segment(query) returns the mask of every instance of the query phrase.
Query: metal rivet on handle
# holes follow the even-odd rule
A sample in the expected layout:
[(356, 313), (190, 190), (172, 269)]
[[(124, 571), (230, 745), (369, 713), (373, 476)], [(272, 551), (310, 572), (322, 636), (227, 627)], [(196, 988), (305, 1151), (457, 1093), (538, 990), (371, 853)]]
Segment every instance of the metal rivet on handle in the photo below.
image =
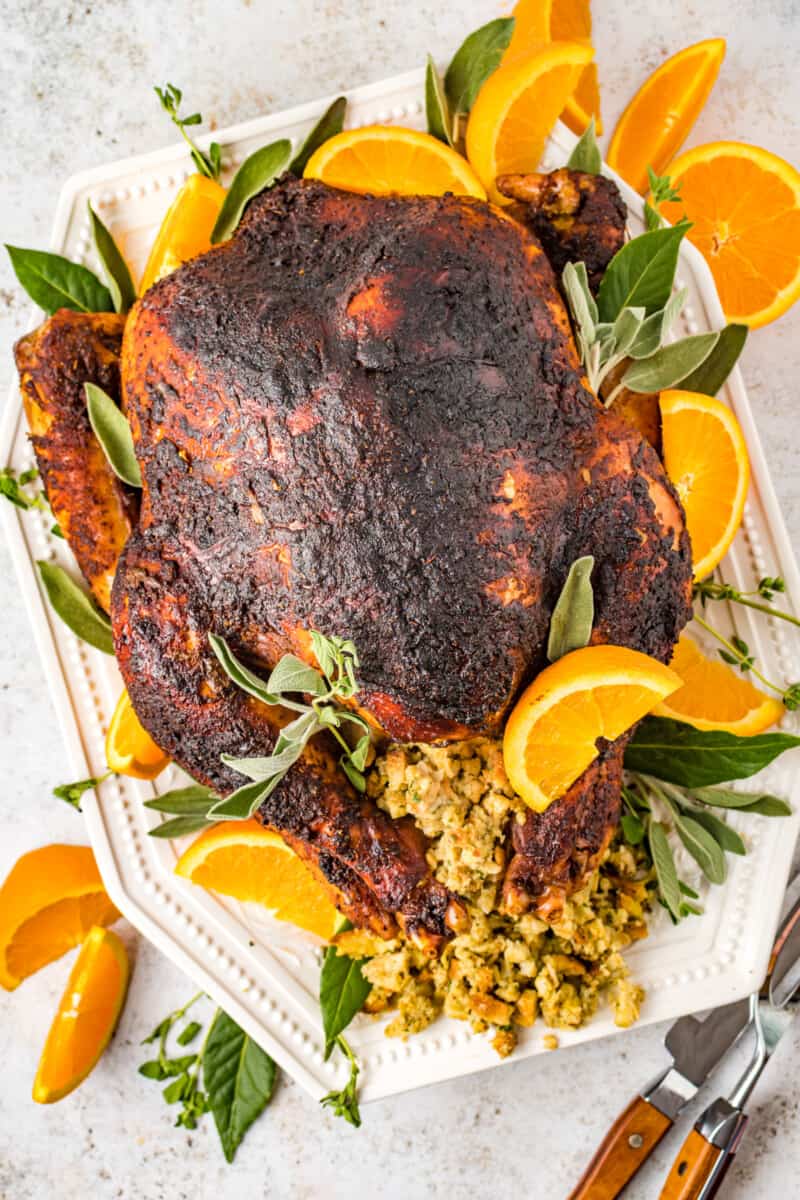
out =
[(644, 1139), (642, 1135), (637, 1133), (634, 1133), (629, 1136), (628, 1141), (629, 1146), (633, 1149), (640, 1149), (644, 1143)]

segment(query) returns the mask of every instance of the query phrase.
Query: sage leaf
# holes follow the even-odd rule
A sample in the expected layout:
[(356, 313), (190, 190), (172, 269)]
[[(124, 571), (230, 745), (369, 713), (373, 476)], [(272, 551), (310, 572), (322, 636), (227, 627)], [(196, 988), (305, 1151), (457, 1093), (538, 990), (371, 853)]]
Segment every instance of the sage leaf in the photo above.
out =
[(283, 776), (282, 772), (268, 781), (258, 780), (244, 785), (214, 804), (209, 810), (209, 817), (216, 821), (225, 820), (248, 820), (255, 812), (261, 803), (271, 792)]
[(739, 324), (728, 324), (719, 333), (718, 341), (711, 352), (703, 362), (689, 374), (680, 380), (680, 386), (685, 390), (715, 396), (728, 378), (743, 349), (749, 330), (747, 326)]
[(194, 784), (186, 787), (172, 790), (144, 803), (144, 807), (163, 813), (173, 815), (205, 815), (211, 805), (219, 798), (216, 793), (206, 786), (198, 784)]
[(14, 272), (19, 282), (34, 302), (50, 315), (63, 308), (81, 312), (98, 312), (115, 311), (111, 294), (92, 271), (56, 254), (6, 245)]
[(178, 816), (171, 820), (163, 823), (149, 831), (149, 836), (169, 840), (187, 835), (209, 827), (214, 823), (200, 815), (185, 816)]
[(290, 743), (288, 748), (268, 756), (238, 758), (225, 754), (221, 755), (221, 759), (226, 765), (255, 782), (268, 780), (277, 774), (285, 773), (297, 760), (302, 752), (304, 746), (303, 742)]
[(575, 145), (566, 164), (569, 169), (595, 175), (600, 174), (602, 165), (602, 156), (596, 138), (595, 120), (593, 116), (580, 138)]
[(445, 93), (453, 115), (464, 114), (469, 112), (482, 85), (498, 66), (513, 34), (515, 22), (512, 17), (492, 20), (469, 35), (459, 47), (446, 72), (444, 82)]
[(83, 780), (56, 786), (53, 790), (53, 796), (73, 806), (78, 812), (82, 811), (80, 801), (86, 792), (97, 787), (113, 773), (109, 771), (101, 777), (91, 777)]
[(693, 810), (691, 815), (693, 821), (702, 826), (716, 841), (723, 851), (742, 856), (746, 856), (746, 847), (739, 834), (724, 821), (708, 811)]
[(748, 813), (754, 813), (771, 817), (791, 816), (793, 809), (787, 801), (767, 793), (742, 793), (722, 788), (698, 788), (693, 791), (694, 798), (709, 806), (734, 809)]
[(353, 765), (352, 759), (342, 755), (339, 760), (340, 766), (350, 782), (359, 793), (366, 793), (366, 781), (361, 771)]
[(453, 145), (452, 132), (452, 119), (450, 115), (448, 102), (444, 89), (443, 83), (433, 58), (428, 54), (427, 59), (425, 81), (425, 100), (427, 127), (429, 133), (449, 146)]
[[(320, 1006), (325, 1038), (325, 1060), (329, 1058), (338, 1037), (349, 1025), (356, 1014), (360, 1012), (372, 986), (364, 977), (361, 968), (367, 959), (354, 959), (348, 956), (337, 954), (336, 947), (332, 945), (325, 950), (320, 978)], [(350, 922), (342, 922), (341, 929), (352, 928)]]
[(591, 346), (599, 334), (597, 306), (589, 288), (587, 270), (584, 262), (567, 263), (562, 274), (562, 282), (570, 307), (574, 319), (587, 346)]
[(658, 350), (663, 339), (682, 310), (688, 295), (688, 288), (683, 288), (671, 296), (664, 308), (647, 318), (642, 323), (635, 339), (627, 349), (628, 356), (635, 359), (648, 358)]
[(645, 832), (645, 826), (639, 818), (632, 813), (624, 812), (621, 817), (621, 826), (623, 835), (626, 841), (631, 845), (635, 846), (641, 844), (644, 838)]
[(614, 322), (624, 307), (644, 307), (648, 316), (663, 308), (667, 303), (671, 295), (681, 240), (689, 227), (689, 223), (681, 223), (676, 226), (643, 234), (627, 242), (613, 257), (602, 279), (597, 300), (601, 320)]
[(591, 575), (594, 565), (594, 557), (590, 555), (579, 558), (572, 563), (551, 617), (547, 651), (549, 661), (553, 662), (572, 651), (586, 646), (590, 639), (594, 618), (594, 601)]
[(708, 357), (717, 343), (720, 334), (713, 332), (690, 336), (663, 346), (649, 357), (633, 363), (623, 375), (622, 385), (634, 392), (652, 393), (675, 386)]
[(648, 823), (648, 844), (656, 873), (660, 895), (672, 916), (677, 922), (681, 917), (681, 893), (673, 855), (667, 837), (665, 826), (650, 819)]
[(770, 817), (784, 817), (792, 815), (793, 809), (787, 801), (771, 795), (764, 795), (741, 811), (748, 813), (754, 813)]
[(270, 693), (264, 681), (247, 668), (236, 656), (222, 637), (209, 633), (209, 642), (222, 668), (234, 684), (255, 698), (269, 705), (283, 704), (304, 711), (304, 707), (285, 701), (280, 696)]
[(286, 139), (281, 139), (255, 151), (240, 166), (228, 190), (209, 239), (213, 245), (228, 239), (236, 229), (248, 203), (263, 191), (271, 186), (287, 168), (291, 152), (291, 143)]
[(134, 447), (130, 424), (113, 399), (101, 387), (86, 381), (84, 388), (89, 418), (93, 430), (113, 471), (122, 481), (135, 488), (142, 488), (142, 478)]
[(217, 1010), (205, 1047), (203, 1062), (204, 1082), (209, 1104), (227, 1162), (233, 1162), (236, 1151), (247, 1131), (268, 1104), (274, 1089), (277, 1071), (274, 1061), (222, 1010)]
[(87, 202), (94, 244), (102, 266), (115, 311), (119, 313), (126, 313), (132, 306), (136, 298), (136, 291), (127, 265), (110, 232), (92, 208), (91, 203)]
[(625, 356), (641, 332), (645, 319), (645, 311), (642, 307), (624, 308), (612, 326), (616, 355)]
[(342, 131), (347, 107), (347, 98), (341, 95), (333, 101), (309, 132), (288, 167), (289, 172), (298, 177), (302, 176), (308, 161), (316, 150), (329, 139)]
[(328, 689), (320, 673), (293, 654), (286, 654), (279, 661), (267, 680), (267, 689), (272, 693), (277, 694), (299, 692), (320, 696), (325, 695)]
[(44, 587), (51, 605), (55, 612), (77, 637), (107, 654), (114, 655), (114, 647), (110, 620), (97, 606), (91, 598), (59, 565), (38, 559), (37, 564)]
[(717, 730), (698, 730), (687, 724), (666, 718), (647, 717), (640, 723), (625, 750), (624, 766), (628, 769), (692, 789), (698, 789), (754, 775), (786, 750), (800, 745), (800, 737), (775, 731), (744, 737)]
[(675, 824), (678, 835), (684, 846), (698, 864), (709, 881), (714, 884), (723, 884), (727, 874), (727, 866), (724, 854), (719, 844), (708, 830), (690, 817), (676, 817)]

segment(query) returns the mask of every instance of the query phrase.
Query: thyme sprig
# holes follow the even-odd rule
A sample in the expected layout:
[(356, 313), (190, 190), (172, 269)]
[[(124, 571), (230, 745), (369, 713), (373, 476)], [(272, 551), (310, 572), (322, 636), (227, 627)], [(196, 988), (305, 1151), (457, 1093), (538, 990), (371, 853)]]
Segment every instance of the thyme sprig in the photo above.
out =
[(673, 186), (669, 175), (658, 176), (648, 164), (647, 172), (653, 204), (645, 200), (644, 209), (645, 228), (649, 231), (661, 228), (665, 222), (658, 211), (658, 205), (667, 202), (676, 202), (680, 200), (680, 194), (682, 183)]
[(767, 678), (755, 665), (755, 657), (746, 642), (736, 634), (727, 638), (702, 617), (695, 613), (694, 620), (723, 647), (718, 652), (721, 658), (730, 665), (738, 667), (741, 672), (750, 673), (772, 691), (777, 692), (785, 707), (792, 712), (800, 707), (800, 681), (786, 685), (776, 683)]
[(162, 88), (155, 86), (154, 90), (157, 95), (161, 105), (179, 131), (189, 147), (193, 162), (200, 173), (215, 181), (219, 180), (221, 168), (221, 149), (218, 143), (212, 142), (207, 153), (201, 151), (187, 131), (187, 127), (195, 126), (202, 123), (202, 116), (198, 111), (182, 118), (178, 112), (182, 99), (182, 91), (170, 82)]
[(349, 1062), (350, 1070), (348, 1081), (342, 1090), (334, 1090), (325, 1095), (320, 1101), (321, 1105), (331, 1108), (336, 1116), (342, 1117), (357, 1129), (362, 1124), (358, 1102), (357, 1084), (359, 1073), (359, 1064), (348, 1042), (343, 1036), (339, 1035), (336, 1039), (336, 1043)]
[(694, 585), (693, 596), (701, 601), (704, 609), (708, 600), (733, 602), (764, 613), (774, 618), (783, 620), (800, 627), (800, 619), (792, 614), (777, 608), (770, 603), (776, 594), (784, 594), (786, 590), (785, 582), (782, 577), (773, 577), (765, 576), (759, 582), (757, 589), (745, 592), (739, 590), (729, 584), (709, 578)]

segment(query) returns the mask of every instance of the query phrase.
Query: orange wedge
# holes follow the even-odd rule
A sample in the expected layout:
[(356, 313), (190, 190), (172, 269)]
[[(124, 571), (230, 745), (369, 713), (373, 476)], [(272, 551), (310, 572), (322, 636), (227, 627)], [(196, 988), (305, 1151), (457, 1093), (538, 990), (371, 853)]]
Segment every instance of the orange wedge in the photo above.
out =
[(154, 779), (168, 764), (171, 760), (156, 744), (138, 720), (127, 690), (123, 690), (116, 705), (106, 739), (106, 758), (109, 769), (115, 773), (141, 779)]
[(708, 659), (690, 638), (684, 636), (678, 641), (670, 666), (681, 678), (683, 685), (654, 709), (655, 714), (690, 724), (701, 730), (722, 730), (741, 736), (749, 736), (765, 731), (781, 719), (785, 711), (782, 703), (754, 687), (745, 677), (718, 659)]
[(580, 73), (592, 59), (593, 51), (589, 45), (575, 42), (552, 42), (519, 59), (502, 64), (485, 82), (478, 95), (469, 116), (466, 133), (467, 157), (492, 201), (499, 204), (510, 203), (495, 188), (495, 178), (502, 173), (528, 172), (536, 169), (541, 158), (546, 138), (575, 89)]
[(672, 222), (685, 211), (693, 224), (687, 236), (701, 250), (712, 271), (727, 320), (758, 327), (778, 318), (800, 297), (800, 172), (786, 161), (768, 151), (738, 142), (715, 142), (698, 147), (677, 158), (668, 168), (673, 182), (681, 185), (681, 202), (661, 205), (661, 213)]
[(545, 669), (524, 692), (514, 708), (506, 726), (503, 743), (504, 764), (510, 782), (522, 799), (535, 811), (542, 812), (567, 791), (598, 755), (598, 739), (614, 740), (682, 685), (678, 674), (656, 660), (628, 648), (606, 645), (592, 646), (569, 653)]
[(28, 976), (82, 942), (93, 925), (107, 926), (121, 917), (105, 892), (91, 849), (83, 846), (53, 844), (28, 852), (17, 861), (0, 889), (0, 986), (12, 991)]
[(124, 944), (116, 934), (96, 925), (91, 928), (74, 965), (56, 1015), (47, 1037), (33, 1086), (33, 1100), (41, 1104), (54, 1103), (73, 1091), (92, 1070), (109, 1041), (118, 1021), (126, 993), (129, 977), (129, 963)]
[(143, 293), (156, 282), (187, 261), (210, 249), (210, 236), (226, 194), (225, 189), (217, 182), (196, 172), (189, 177), (179, 191), (162, 222), (147, 262), (139, 287), (139, 294)]
[(354, 192), (378, 194), (439, 195), (449, 192), (485, 199), (485, 192), (469, 165), (461, 155), (429, 134), (401, 127), (373, 125), (340, 133), (329, 139), (314, 152), (306, 166), (303, 176), (322, 180), (331, 186)]
[(665, 61), (642, 85), (624, 111), (614, 131), (606, 158), (608, 163), (633, 187), (643, 195), (648, 189), (648, 164), (658, 175), (662, 174), (686, 138), (706, 102), (716, 80), (726, 49), (725, 39), (713, 38), (691, 45)]
[[(503, 64), (533, 51), (540, 45), (552, 41), (584, 42), (591, 46), (591, 17), (589, 0), (519, 0), (512, 12), (515, 22), (514, 33), (503, 58)], [(574, 92), (568, 100), (560, 118), (576, 133), (582, 133), (594, 115), (597, 134), (602, 133), (599, 90), (596, 65), (591, 61), (581, 72)]]
[(292, 923), (326, 940), (334, 935), (339, 914), (330, 899), (328, 892), (278, 834), (268, 830), (255, 820), (222, 822), (205, 831), (182, 855), (175, 868), (177, 874), (203, 887), (241, 900), (258, 903), (271, 910), (278, 919)]
[(695, 579), (703, 579), (719, 564), (730, 546), (741, 523), (750, 477), (749, 459), (743, 433), (735, 416), (721, 401), (701, 394), (676, 390), (662, 392), (660, 398), (662, 429), (662, 455), (667, 473), (675, 487), (683, 505), (692, 546)]

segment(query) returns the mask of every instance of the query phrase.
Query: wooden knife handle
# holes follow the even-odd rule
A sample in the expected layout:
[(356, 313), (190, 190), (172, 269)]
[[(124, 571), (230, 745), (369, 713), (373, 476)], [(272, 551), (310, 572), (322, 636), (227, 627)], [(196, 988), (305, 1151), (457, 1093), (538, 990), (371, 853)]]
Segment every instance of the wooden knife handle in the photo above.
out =
[(617, 1119), (600, 1145), (581, 1179), (567, 1200), (614, 1200), (648, 1157), (672, 1124), (671, 1120), (641, 1096), (636, 1096)]
[(726, 1154), (725, 1150), (711, 1144), (696, 1129), (692, 1129), (675, 1160), (660, 1194), (660, 1200), (697, 1200), (702, 1195), (706, 1198), (715, 1195), (729, 1166), (733, 1160), (733, 1154), (729, 1153), (724, 1164), (720, 1164), (720, 1168), (712, 1185), (704, 1192), (709, 1180), (722, 1157)]

